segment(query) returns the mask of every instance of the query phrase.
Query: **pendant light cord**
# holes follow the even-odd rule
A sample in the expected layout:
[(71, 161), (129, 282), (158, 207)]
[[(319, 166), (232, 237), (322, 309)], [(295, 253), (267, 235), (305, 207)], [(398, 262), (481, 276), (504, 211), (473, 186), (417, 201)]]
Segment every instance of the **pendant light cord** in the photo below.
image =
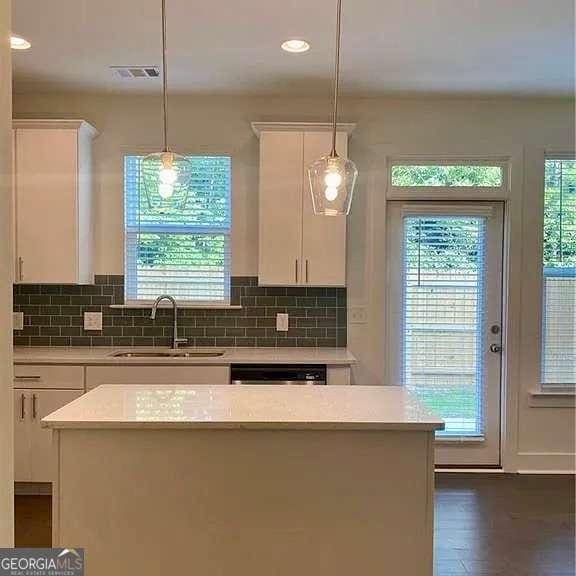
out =
[(336, 147), (337, 131), (338, 109), (339, 81), (340, 83), (340, 55), (341, 33), (342, 1), (343, 0), (337, 0), (337, 12), (336, 35), (335, 67), (334, 70), (334, 89), (333, 102), (334, 106), (333, 113), (332, 140), (332, 150), (330, 156), (333, 157), (337, 157)]
[(167, 55), (166, 42), (166, 0), (162, 0), (162, 71), (163, 93), (163, 101), (162, 105), (163, 117), (163, 148), (166, 153), (168, 150), (167, 127), (167, 60), (166, 53)]

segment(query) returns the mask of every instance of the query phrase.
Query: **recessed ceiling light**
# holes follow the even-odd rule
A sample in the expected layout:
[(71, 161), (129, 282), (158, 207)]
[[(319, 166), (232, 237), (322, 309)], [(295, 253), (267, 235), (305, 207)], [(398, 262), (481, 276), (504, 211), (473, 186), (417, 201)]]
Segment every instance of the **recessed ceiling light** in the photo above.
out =
[(310, 44), (304, 40), (298, 39), (291, 39), (282, 43), (281, 47), (285, 51), (293, 53), (302, 53), (308, 51), (310, 48)]
[(25, 50), (30, 48), (31, 47), (31, 43), (25, 39), (21, 37), (13, 35), (11, 35), (10, 39), (11, 47), (12, 49), (17, 50)]

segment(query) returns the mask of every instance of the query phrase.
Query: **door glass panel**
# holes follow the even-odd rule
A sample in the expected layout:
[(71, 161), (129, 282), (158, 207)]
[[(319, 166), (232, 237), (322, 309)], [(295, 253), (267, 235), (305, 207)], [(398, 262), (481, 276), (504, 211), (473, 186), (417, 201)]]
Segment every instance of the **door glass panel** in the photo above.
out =
[(484, 437), (483, 319), (485, 286), (486, 221), (485, 217), (420, 215), (404, 217), (403, 284), (403, 316), (402, 339), (403, 365), (402, 374), (403, 384), (436, 414), (445, 420), (445, 430), (437, 434), (446, 437)]

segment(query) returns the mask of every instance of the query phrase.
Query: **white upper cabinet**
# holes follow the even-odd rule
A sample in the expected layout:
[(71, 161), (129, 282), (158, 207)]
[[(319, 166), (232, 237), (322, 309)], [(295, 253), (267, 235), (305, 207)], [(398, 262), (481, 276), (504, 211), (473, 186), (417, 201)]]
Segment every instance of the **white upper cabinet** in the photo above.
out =
[[(253, 127), (260, 137), (259, 232), (259, 285), (280, 286), (346, 286), (346, 216), (327, 217), (314, 215), (308, 180), (307, 168), (314, 160), (329, 153), (331, 148), (331, 133), (325, 129), (321, 131), (312, 127), (300, 129), (287, 125), (272, 125), (255, 123)], [(342, 156), (346, 156), (348, 134), (354, 125), (348, 125), (337, 135), (337, 151)]]
[(14, 132), (14, 162), (15, 258), (15, 281), (19, 283), (59, 283), (80, 284), (93, 282), (92, 264), (91, 167), (91, 140), (97, 133), (92, 126), (80, 120), (15, 120), (13, 124)]

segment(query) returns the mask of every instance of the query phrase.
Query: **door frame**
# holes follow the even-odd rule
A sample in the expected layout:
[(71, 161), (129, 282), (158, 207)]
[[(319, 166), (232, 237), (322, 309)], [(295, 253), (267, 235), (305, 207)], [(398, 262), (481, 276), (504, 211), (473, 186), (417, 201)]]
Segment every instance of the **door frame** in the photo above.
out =
[[(400, 200), (388, 201), (386, 227), (387, 231), (386, 284), (385, 366), (387, 383), (396, 384), (400, 382), (402, 365), (401, 358), (401, 320), (402, 282), (397, 279), (403, 275), (402, 258), (396, 257), (396, 247), (402, 250), (404, 233), (403, 228), (404, 215), (417, 214), (441, 214), (493, 216), (495, 220), (487, 223), (487, 233), (493, 235), (492, 252), (494, 287), (497, 291), (500, 326), (499, 340), (502, 347), (499, 366), (491, 367), (495, 374), (487, 377), (498, 382), (497, 390), (488, 395), (487, 400), (492, 405), (485, 408), (491, 422), (487, 422), (487, 441), (473, 438), (440, 438), (436, 440), (436, 460), (441, 467), (501, 467), (503, 455), (504, 417), (506, 404), (505, 383), (506, 363), (505, 354), (506, 329), (507, 323), (506, 316), (507, 222), (506, 215), (507, 203), (502, 200), (477, 201), (471, 200), (457, 202), (426, 199), (418, 201)], [(488, 347), (492, 342), (485, 341), (484, 357), (489, 354)], [(490, 294), (486, 293), (485, 298), (490, 299)], [(498, 457), (493, 456), (495, 450)]]

